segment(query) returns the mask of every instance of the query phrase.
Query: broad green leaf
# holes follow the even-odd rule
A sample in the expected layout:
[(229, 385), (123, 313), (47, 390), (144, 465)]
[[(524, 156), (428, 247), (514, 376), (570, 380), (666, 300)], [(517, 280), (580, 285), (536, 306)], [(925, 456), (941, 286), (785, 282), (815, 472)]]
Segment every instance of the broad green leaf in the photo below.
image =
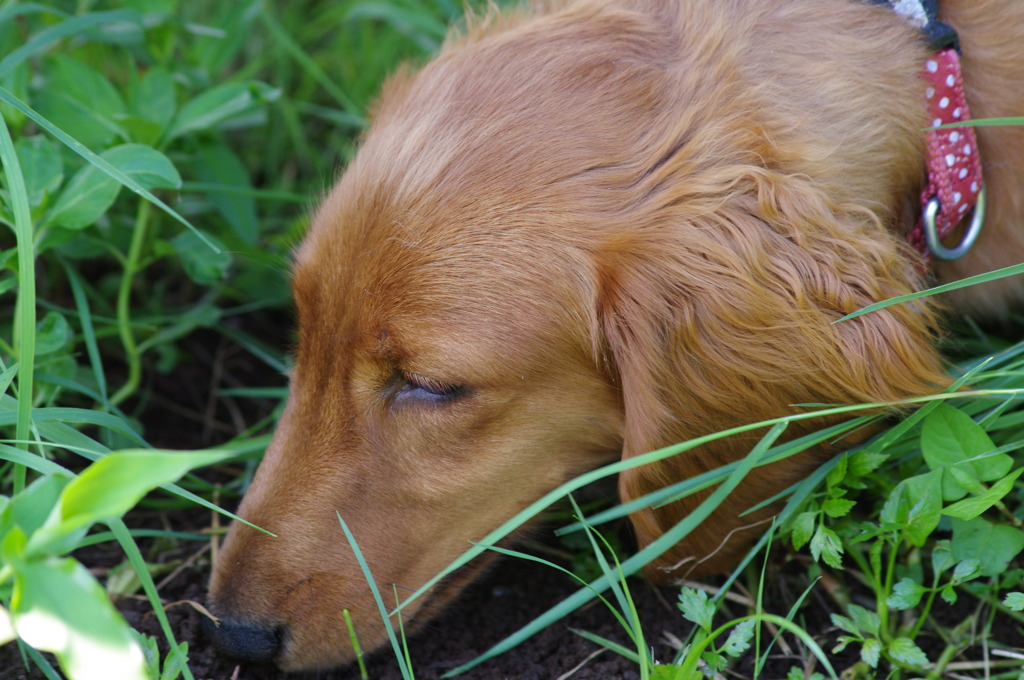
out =
[(222, 249), (218, 240), (208, 234), (207, 238), (219, 249), (215, 251), (201, 241), (192, 231), (182, 231), (170, 242), (175, 252), (181, 259), (189, 278), (201, 285), (206, 286), (223, 281), (232, 262), (232, 256)]
[(19, 493), (12, 497), (0, 514), (0, 534), (5, 533), (15, 526), (20, 528), (26, 535), (30, 535), (43, 526), (57, 504), (62, 491), (71, 480), (70, 475), (56, 473), (39, 477)]
[(53, 353), (66, 347), (70, 341), (73, 335), (71, 328), (63, 315), (56, 311), (51, 310), (37, 323), (35, 352), (37, 356)]
[(83, 566), (73, 559), (50, 557), (40, 560), (28, 560), (16, 566), (14, 591), (11, 602), (11, 614), (17, 635), (34, 648), (55, 653), (66, 676), (77, 680), (142, 679), (144, 670), (143, 654), (133, 637), (127, 624), (110, 603), (99, 584)]
[(1006, 525), (994, 525), (979, 517), (967, 521), (955, 518), (952, 520), (953, 532), (951, 543), (954, 558), (958, 561), (977, 559), (981, 566), (981, 576), (991, 576), (1001, 574), (1007, 567), (1010, 561), (1024, 549), (1024, 532), (1014, 527)]
[(155, 488), (175, 481), (192, 469), (221, 461), (233, 454), (221, 452), (180, 452), (137, 450), (127, 450), (108, 455), (92, 464), (64, 489), (61, 500), (61, 522), (72, 527), (122, 516), (146, 494)]
[[(95, 222), (113, 203), (121, 187), (120, 183), (93, 164), (87, 164), (73, 176), (59, 196), (48, 216), (48, 223), (70, 229), (81, 229)], [(159, 188), (177, 188), (182, 183), (179, 174), (167, 157), (152, 148), (136, 144), (127, 144), (107, 150), (99, 156), (146, 189)]]
[(872, 668), (877, 668), (880, 657), (882, 646), (880, 640), (872, 639), (865, 640), (861, 648), (861, 659)]
[(280, 96), (280, 92), (263, 83), (253, 81), (248, 83), (232, 82), (216, 86), (199, 95), (182, 106), (172, 124), (167, 138), (174, 138), (189, 132), (213, 129), (237, 117), (258, 111), (265, 103), (275, 100)]
[(924, 652), (911, 640), (905, 637), (899, 637), (892, 640), (887, 647), (888, 654), (896, 661), (913, 666), (923, 667), (928, 664), (928, 659)]
[(164, 68), (158, 66), (150, 69), (129, 93), (130, 106), (131, 110), (138, 118), (155, 123), (162, 132), (174, 117), (176, 106), (176, 100), (174, 80), (170, 73)]
[(715, 608), (714, 603), (710, 601), (705, 591), (690, 587), (683, 587), (680, 592), (678, 606), (682, 613), (684, 618), (696, 624), (706, 631), (710, 631)]
[(883, 522), (899, 527), (909, 543), (915, 546), (921, 546), (938, 525), (941, 516), (942, 504), (942, 472), (940, 468), (927, 473), (903, 480), (893, 490), (884, 505), (880, 515)]
[(909, 578), (904, 578), (895, 584), (892, 593), (886, 601), (891, 608), (899, 610), (905, 610), (915, 607), (920, 601), (926, 590), (922, 585)]
[(17, 140), (15, 147), (24, 177), (30, 205), (34, 207), (42, 204), (46, 198), (58, 188), (63, 180), (63, 165), (57, 144), (44, 135), (35, 135)]
[(956, 500), (963, 497), (967, 491), (978, 493), (978, 485), (975, 479), (982, 481), (992, 481), (1005, 475), (1012, 465), (1012, 458), (1005, 454), (983, 456), (996, 448), (985, 430), (966, 414), (947, 404), (939, 404), (924, 419), (921, 432), (922, 452), (926, 462), (932, 470), (943, 469), (948, 472), (943, 478), (943, 499)]
[(253, 244), (259, 235), (259, 221), (248, 172), (243, 164), (228, 146), (221, 144), (206, 144), (199, 149), (194, 167), (196, 175), (203, 183), (213, 186), (205, 190), (206, 197), (222, 217), (227, 221), (235, 235), (248, 244)]
[(994, 484), (981, 495), (964, 499), (947, 507), (943, 510), (944, 514), (964, 520), (969, 520), (980, 515), (1000, 501), (1012, 491), (1014, 483), (1024, 470), (1024, 468), (1019, 468)]
[(1005, 597), (1003, 601), (1004, 606), (1005, 606), (1013, 611), (1024, 611), (1024, 592), (1009, 592)]
[(41, 114), (87, 147), (93, 149), (103, 148), (120, 134), (120, 128), (116, 121), (127, 113), (126, 105), (117, 90), (105, 76), (79, 60), (63, 55), (57, 55), (48, 62), (48, 67), (44, 69), (45, 86), (40, 89), (36, 106)]

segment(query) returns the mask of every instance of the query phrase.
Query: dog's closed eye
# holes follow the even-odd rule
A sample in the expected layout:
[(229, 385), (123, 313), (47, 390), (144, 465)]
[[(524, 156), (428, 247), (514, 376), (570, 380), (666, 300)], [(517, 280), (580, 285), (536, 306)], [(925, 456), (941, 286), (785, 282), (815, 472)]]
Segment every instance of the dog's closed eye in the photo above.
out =
[(412, 372), (403, 370), (398, 374), (396, 384), (397, 388), (393, 398), (395, 403), (416, 401), (426, 403), (442, 404), (452, 402), (469, 394), (469, 389), (463, 385), (455, 384), (431, 378)]

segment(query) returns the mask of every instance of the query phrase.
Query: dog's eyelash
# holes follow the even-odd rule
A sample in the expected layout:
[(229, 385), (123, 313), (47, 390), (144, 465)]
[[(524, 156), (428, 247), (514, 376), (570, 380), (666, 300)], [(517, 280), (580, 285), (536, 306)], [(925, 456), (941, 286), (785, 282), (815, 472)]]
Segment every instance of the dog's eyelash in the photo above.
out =
[(400, 395), (404, 393), (414, 397), (432, 401), (445, 402), (454, 400), (466, 394), (467, 390), (464, 386), (449, 383), (430, 378), (408, 371), (401, 371), (401, 379), (404, 384), (403, 390), (399, 392)]

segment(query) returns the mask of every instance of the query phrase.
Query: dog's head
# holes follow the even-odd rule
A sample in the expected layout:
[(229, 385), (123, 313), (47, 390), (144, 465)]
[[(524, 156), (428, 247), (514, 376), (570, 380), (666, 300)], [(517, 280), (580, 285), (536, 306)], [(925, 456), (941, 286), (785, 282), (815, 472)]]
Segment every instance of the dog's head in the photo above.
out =
[[(210, 586), (213, 610), (257, 643), (225, 642), (253, 659), (274, 655), (282, 669), (326, 667), (352, 658), (343, 612), (349, 611), (364, 650), (382, 645), (387, 634), (335, 514), (345, 518), (387, 601), (421, 585), (503, 521), (559, 484), (599, 464), (721, 429), (794, 412), (794, 403), (897, 399), (939, 382), (927, 307), (897, 307), (844, 324), (830, 322), (871, 302), (911, 290), (913, 269), (871, 211), (803, 174), (787, 171), (774, 137), (755, 118), (754, 96), (697, 64), (679, 68), (663, 25), (630, 14), (607, 16), (550, 18), (451, 47), (416, 76), (400, 75), (387, 86), (359, 154), (322, 205), (296, 258), (293, 283), (299, 316), (299, 342), (289, 401), (273, 442), (238, 513), (277, 538), (235, 524), (226, 542)], [(747, 520), (736, 516), (805, 473), (808, 460), (758, 470), (700, 531), (648, 569), (660, 579), (723, 568), (747, 543), (721, 539)], [(749, 451), (750, 441), (731, 440), (622, 475), (619, 489), (627, 499), (735, 459)], [(443, 582), (403, 612), (414, 622), (430, 618), (474, 574), (474, 567)], [(633, 515), (640, 543), (650, 542), (693, 507), (683, 502)], [(897, 193), (879, 177), (876, 196)]]

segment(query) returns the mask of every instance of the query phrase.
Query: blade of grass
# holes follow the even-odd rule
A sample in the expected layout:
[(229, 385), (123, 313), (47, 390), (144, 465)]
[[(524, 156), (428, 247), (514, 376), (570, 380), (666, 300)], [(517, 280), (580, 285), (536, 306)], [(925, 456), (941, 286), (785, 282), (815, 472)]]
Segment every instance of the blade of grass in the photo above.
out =
[[(18, 291), (16, 300), (14, 350), (19, 363), (16, 429), (16, 439), (22, 442), (28, 441), (31, 427), (35, 357), (36, 307), (35, 268), (35, 257), (29, 201), (25, 181), (5, 117), (0, 112), (0, 164), (4, 169), (9, 199), (13, 213), (18, 269)], [(26, 481), (26, 471), (24, 466), (16, 465), (13, 471), (13, 490), (16, 494), (24, 488)]]
[(402, 676), (405, 680), (412, 680), (413, 676), (411, 670), (407, 665), (405, 656), (390, 623), (390, 619), (379, 590), (367, 563), (353, 535), (340, 513), (336, 513), (340, 524), (374, 598), (383, 624), (389, 638), (395, 658), (399, 665)]
[(613, 463), (579, 476), (562, 484), (525, 508), (483, 538), (405, 599), (396, 611), (419, 598), (439, 581), (479, 555), (485, 550), (507, 536), (548, 507), (570, 493), (601, 479), (638, 467), (677, 455), (712, 441), (780, 424), (826, 417), (846, 415), (860, 411), (878, 411), (937, 401), (975, 397), (995, 397), (1009, 395), (1024, 395), (1024, 388), (961, 392), (956, 394), (945, 393), (905, 399), (893, 402), (881, 402), (850, 405), (791, 415), (739, 426), (669, 446)]
[(82, 330), (83, 338), (95, 381), (101, 398), (100, 403), (109, 410), (111, 406), (108, 398), (106, 378), (96, 339), (91, 312), (85, 292), (79, 275), (75, 269), (68, 264), (65, 259), (60, 260), (69, 282)]
[[(707, 518), (736, 487), (756, 465), (760, 456), (781, 433), (790, 422), (784, 419), (774, 423), (772, 428), (721, 485), (691, 513), (662, 535), (621, 564), (621, 573), (626, 576), (631, 575), (675, 545)], [(507, 637), (473, 660), (445, 674), (445, 678), (452, 677), (472, 668), (486, 660), (505, 652), (573, 611), (590, 599), (593, 591), (603, 591), (609, 587), (611, 578), (606, 574), (592, 582), (588, 589), (581, 589), (536, 618), (518, 631)]]
[(188, 666), (187, 657), (178, 646), (155, 585), (140, 551), (131, 534), (122, 520), (114, 520), (107, 523), (111, 531), (121, 546), (140, 581), (143, 588), (152, 606), (172, 655), (176, 658), (186, 680), (195, 680)]
[(1024, 263), (1006, 267), (960, 280), (902, 296), (895, 297), (869, 305), (838, 319), (832, 323), (842, 323), (856, 318), (894, 305), (983, 283), (997, 280), (1024, 273)]

